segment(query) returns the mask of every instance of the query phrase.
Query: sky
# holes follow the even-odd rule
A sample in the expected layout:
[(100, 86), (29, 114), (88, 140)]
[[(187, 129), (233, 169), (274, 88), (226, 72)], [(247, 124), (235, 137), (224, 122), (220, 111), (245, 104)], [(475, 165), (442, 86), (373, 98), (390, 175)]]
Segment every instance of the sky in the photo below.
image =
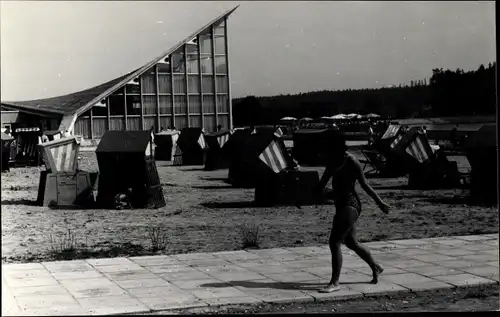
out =
[(27, 100), (57, 96), (89, 88), (122, 75), (152, 60), (225, 11), (239, 5), (228, 21), (231, 86), (233, 98), (250, 95), (265, 96), (323, 90), (376, 88), (430, 78), (433, 68), (472, 70), (496, 60), (495, 28), (495, 1), (434, 2), (428, 1), (394, 2), (322, 1), (287, 2), (231, 1), (92, 1), (88, 2), (68, 1), (0, 1), (1, 81), (1, 99), (5, 101)]

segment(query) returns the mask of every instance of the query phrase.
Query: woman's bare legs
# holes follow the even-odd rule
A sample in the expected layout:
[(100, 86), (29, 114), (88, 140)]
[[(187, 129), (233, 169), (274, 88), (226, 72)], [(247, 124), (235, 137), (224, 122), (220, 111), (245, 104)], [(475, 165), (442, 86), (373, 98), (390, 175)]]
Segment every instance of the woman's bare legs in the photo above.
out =
[(371, 283), (376, 284), (378, 283), (378, 276), (383, 272), (383, 268), (378, 264), (376, 263), (368, 249), (360, 243), (358, 241), (354, 225), (351, 231), (349, 232), (344, 241), (345, 245), (354, 252), (369, 265), (372, 270), (372, 274), (373, 278)]

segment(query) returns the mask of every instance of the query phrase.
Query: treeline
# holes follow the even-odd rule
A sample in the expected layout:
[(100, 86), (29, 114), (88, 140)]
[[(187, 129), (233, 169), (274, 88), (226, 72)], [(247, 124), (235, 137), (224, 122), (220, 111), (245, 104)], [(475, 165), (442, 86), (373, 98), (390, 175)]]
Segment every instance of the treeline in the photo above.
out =
[(469, 115), (487, 115), (495, 113), (496, 99), (495, 71), (496, 63), (489, 64), (487, 68), (482, 65), (477, 70), (465, 72), (459, 68), (455, 71), (439, 69), (434, 69), (428, 85), (425, 80), (413, 82), (409, 85), (388, 88), (332, 91), (328, 90), (288, 95), (261, 97), (250, 96), (233, 100), (233, 116), (235, 125), (268, 124), (273, 124), (283, 117), (291, 116), (296, 118), (330, 116), (340, 113), (359, 113), (364, 114), (375, 113), (388, 117), (398, 118)]

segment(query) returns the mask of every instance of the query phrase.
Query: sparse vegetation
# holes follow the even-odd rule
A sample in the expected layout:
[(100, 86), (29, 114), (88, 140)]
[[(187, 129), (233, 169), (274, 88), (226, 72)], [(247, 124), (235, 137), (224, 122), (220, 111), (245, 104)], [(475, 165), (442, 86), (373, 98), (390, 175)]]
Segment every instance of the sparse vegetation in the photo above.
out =
[(151, 251), (153, 252), (162, 251), (166, 249), (167, 244), (169, 240), (168, 237), (167, 230), (164, 226), (160, 225), (159, 226), (151, 227), (148, 228), (148, 233), (151, 243)]
[(77, 251), (78, 249), (87, 248), (87, 238), (85, 235), (85, 241), (83, 242), (79, 241), (78, 237), (76, 236), (75, 231), (68, 227), (66, 232), (60, 237), (56, 235), (50, 234), (49, 237), (50, 245), (50, 249), (51, 253), (56, 254), (69, 253)]
[(243, 248), (259, 248), (260, 246), (260, 230), (259, 225), (258, 225), (254, 223), (252, 224), (245, 224), (241, 226), (240, 230), (242, 238), (243, 246)]

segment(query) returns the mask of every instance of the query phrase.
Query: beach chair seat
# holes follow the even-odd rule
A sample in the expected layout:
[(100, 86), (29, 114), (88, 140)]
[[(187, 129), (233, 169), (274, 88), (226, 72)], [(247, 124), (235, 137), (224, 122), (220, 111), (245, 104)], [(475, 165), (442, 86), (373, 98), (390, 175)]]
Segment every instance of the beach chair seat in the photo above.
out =
[[(368, 150), (363, 150), (362, 153), (365, 158), (359, 161), (363, 164), (363, 170), (365, 174), (365, 175), (372, 174), (379, 174), (384, 172), (386, 168), (386, 158), (380, 153), (376, 151)], [(366, 168), (369, 168), (369, 170), (365, 171)]]

